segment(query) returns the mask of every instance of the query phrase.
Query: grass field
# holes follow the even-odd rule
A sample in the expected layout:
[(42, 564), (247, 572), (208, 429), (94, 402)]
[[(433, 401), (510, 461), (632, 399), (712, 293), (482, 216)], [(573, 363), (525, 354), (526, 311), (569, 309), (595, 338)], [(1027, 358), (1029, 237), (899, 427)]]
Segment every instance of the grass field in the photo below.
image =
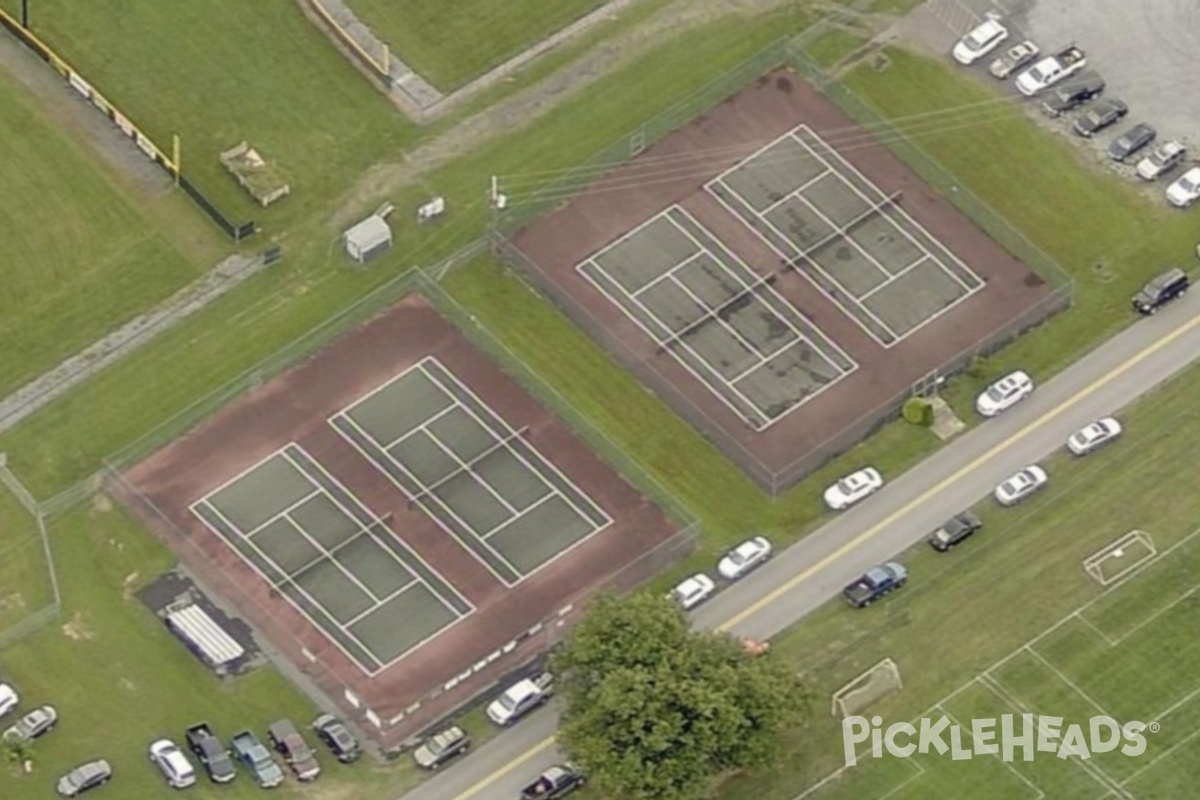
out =
[(391, 47), (393, 53), (441, 91), (450, 92), (529, 48), (603, 4), (608, 0), (557, 0), (550, 4), (541, 0), (464, 0), (451, 4), (430, 3), (425, 0), (349, 0), (347, 4), (363, 22)]
[(169, 202), (155, 214), (142, 211), (140, 205), (151, 200), (143, 191), (117, 184), (107, 171), (88, 160), (93, 156), (67, 134), (21, 88), (0, 81), (0, 218), (4, 257), (0, 269), (0, 343), (6, 356), (0, 364), (0, 396), (5, 395), (188, 283), (211, 265), (199, 260), (213, 252), (210, 245), (183, 253), (163, 234), (162, 217), (194, 213), (179, 202)]
[[(857, 612), (833, 602), (775, 640), (773, 652), (794, 662), (822, 699), (810, 728), (795, 736), (790, 753), (768, 774), (732, 782), (723, 796), (780, 799), (971, 797), (1019, 800), (1039, 795), (1059, 800), (1111, 797), (1165, 800), (1187, 796), (1182, 789), (1200, 779), (1200, 680), (1193, 667), (1200, 655), (1200, 600), (1200, 496), (1181, 490), (1200, 443), (1200, 416), (1191, 400), (1200, 389), (1200, 369), (1193, 368), (1122, 414), (1127, 435), (1108, 449), (1078, 461), (1062, 454), (1045, 462), (1052, 477), (1049, 490), (1029, 504), (1005, 510), (986, 500), (977, 505), (985, 527), (973, 540), (942, 556), (922, 544), (902, 556), (914, 575), (907, 588), (877, 606)], [(989, 755), (954, 764), (948, 757), (867, 760), (842, 772), (842, 735), (824, 700), (839, 686), (883, 657), (893, 657), (901, 669), (905, 689), (865, 711), (891, 722), (946, 715), (959, 721), (1030, 711), (1084, 723), (1094, 714), (1161, 725), (1142, 757), (1102, 754), (1083, 764), (1040, 754), (1030, 763), (1005, 764)], [(1107, 589), (1083, 571), (1082, 560), (1133, 529), (1147, 530), (1160, 553)], [(1149, 553), (1137, 551), (1123, 556), (1137, 561)]]
[(0, 530), (0, 634), (22, 620), (51, 605), (53, 601), (53, 593), (43, 547), (34, 519), (5, 487), (0, 487), (0, 518), (4, 523)]
[[(238, 221), (255, 218), (269, 230), (287, 226), (324, 207), (370, 165), (414, 140), (417, 132), (327, 41), (319, 30), (306, 20), (293, 0), (207, 0), (179, 5), (146, 0), (122, 3), (119, 13), (103, 3), (34, 3), (31, 12), (31, 29), (77, 68), (161, 146), (169, 150), (173, 134), (182, 138), (184, 172), (229, 215)], [(292, 176), (292, 196), (265, 211), (257, 206), (218, 165), (218, 153), (247, 139)], [(15, 14), (20, 0), (3, 0), (3, 7)]]

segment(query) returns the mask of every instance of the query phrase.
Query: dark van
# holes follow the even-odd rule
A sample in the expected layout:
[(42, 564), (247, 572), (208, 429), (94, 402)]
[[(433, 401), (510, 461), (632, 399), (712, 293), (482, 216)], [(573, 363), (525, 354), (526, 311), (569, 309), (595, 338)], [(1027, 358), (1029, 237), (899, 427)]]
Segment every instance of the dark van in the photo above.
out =
[(1143, 314), (1153, 314), (1163, 305), (1185, 294), (1189, 286), (1190, 282), (1188, 275), (1181, 268), (1172, 268), (1151, 280), (1133, 299), (1132, 304), (1135, 310)]

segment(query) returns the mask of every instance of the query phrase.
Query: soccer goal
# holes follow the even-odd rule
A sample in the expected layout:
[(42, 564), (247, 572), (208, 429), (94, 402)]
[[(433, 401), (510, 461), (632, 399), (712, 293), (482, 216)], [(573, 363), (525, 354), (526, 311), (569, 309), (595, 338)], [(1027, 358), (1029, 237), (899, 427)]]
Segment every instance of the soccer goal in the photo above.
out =
[(891, 658), (885, 658), (836, 691), (832, 697), (832, 715), (842, 719), (857, 714), (886, 695), (903, 689), (899, 668)]
[(1146, 531), (1133, 530), (1100, 550), (1084, 559), (1083, 563), (1084, 571), (1103, 586), (1108, 586), (1120, 580), (1155, 557), (1158, 553), (1151, 537)]

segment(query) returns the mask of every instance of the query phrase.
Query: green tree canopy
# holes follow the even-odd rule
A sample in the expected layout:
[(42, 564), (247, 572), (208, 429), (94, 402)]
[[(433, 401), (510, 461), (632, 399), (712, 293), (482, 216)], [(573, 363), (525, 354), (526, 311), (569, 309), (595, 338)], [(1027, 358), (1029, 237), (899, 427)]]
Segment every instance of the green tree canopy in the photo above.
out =
[(642, 593), (625, 598), (605, 595), (593, 603), (555, 659), (553, 667), (567, 705), (559, 738), (573, 759), (602, 791), (625, 800), (689, 800), (705, 797), (723, 773), (767, 764), (777, 752), (783, 727), (799, 723), (808, 698), (794, 671), (770, 656), (749, 656), (738, 640), (729, 635), (692, 631), (684, 614), (667, 599)]

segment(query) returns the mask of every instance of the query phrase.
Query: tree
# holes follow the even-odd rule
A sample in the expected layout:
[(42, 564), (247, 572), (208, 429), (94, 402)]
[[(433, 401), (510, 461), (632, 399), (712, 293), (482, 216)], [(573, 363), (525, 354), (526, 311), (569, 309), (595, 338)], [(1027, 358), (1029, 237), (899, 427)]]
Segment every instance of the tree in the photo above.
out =
[(778, 751), (781, 729), (800, 722), (808, 697), (794, 671), (770, 656), (754, 657), (732, 635), (692, 632), (683, 613), (669, 600), (643, 593), (624, 598), (607, 595), (595, 601), (556, 657), (553, 665), (566, 706), (559, 738), (571, 756), (603, 793), (626, 800), (691, 800), (708, 795), (718, 777), (735, 770), (765, 765)]

